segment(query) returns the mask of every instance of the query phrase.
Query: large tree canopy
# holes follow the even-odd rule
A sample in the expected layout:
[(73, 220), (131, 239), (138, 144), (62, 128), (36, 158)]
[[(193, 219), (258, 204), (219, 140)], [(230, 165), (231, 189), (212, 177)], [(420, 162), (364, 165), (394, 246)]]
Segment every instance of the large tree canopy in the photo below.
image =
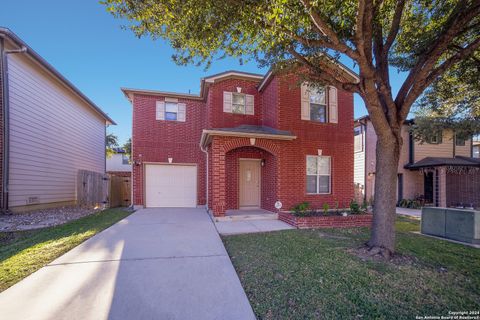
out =
[(415, 105), (415, 115), (416, 121), (413, 127), (413, 131), (417, 139), (424, 141), (436, 131), (447, 129), (451, 129), (455, 132), (455, 136), (464, 139), (468, 139), (473, 135), (480, 134), (480, 82), (478, 79), (480, 72), (480, 53), (476, 52), (469, 60), (455, 66), (437, 79), (433, 83), (425, 92)]
[[(472, 55), (477, 54), (480, 43), (480, 0), (248, 0), (105, 0), (106, 7), (116, 16), (127, 19), (130, 27), (137, 36), (149, 35), (154, 38), (167, 38), (176, 50), (174, 60), (180, 64), (192, 63), (208, 65), (217, 58), (227, 55), (245, 59), (255, 58), (262, 65), (269, 65), (279, 69), (301, 65), (307, 70), (306, 78), (313, 83), (329, 84), (360, 95), (363, 99), (378, 137), (376, 170), (378, 179), (375, 184), (375, 203), (372, 236), (369, 242), (373, 252), (380, 252), (387, 255), (394, 250), (395, 186), (399, 153), (402, 144), (401, 127), (415, 101), (437, 78), (453, 68), (468, 68)], [(343, 57), (358, 66), (360, 82), (345, 78), (333, 62)], [(409, 74), (394, 97), (390, 83), (390, 67), (395, 67)], [(478, 82), (478, 73), (472, 77)]]

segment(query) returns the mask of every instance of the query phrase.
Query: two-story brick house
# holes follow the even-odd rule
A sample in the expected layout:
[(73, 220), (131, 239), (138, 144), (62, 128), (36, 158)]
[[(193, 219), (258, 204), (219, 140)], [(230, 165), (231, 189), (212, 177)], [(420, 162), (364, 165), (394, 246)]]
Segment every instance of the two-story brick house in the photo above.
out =
[[(270, 72), (265, 75), (253, 74), (235, 71), (229, 71), (201, 79), (200, 95), (196, 95), (136, 89), (121, 89), (133, 105), (132, 161), (133, 167), (133, 198), (135, 206), (156, 207), (192, 207), (206, 204), (215, 216), (221, 216), (231, 209), (253, 209), (260, 208), (275, 212), (275, 202), (280, 201), (285, 209), (289, 209), (295, 204), (306, 201), (319, 208), (326, 202), (331, 206), (347, 207), (353, 195), (353, 95), (334, 87), (312, 88), (305, 83), (300, 86), (298, 76), (291, 74), (277, 74)], [(355, 74), (342, 66), (338, 68), (348, 77), (357, 79)]]

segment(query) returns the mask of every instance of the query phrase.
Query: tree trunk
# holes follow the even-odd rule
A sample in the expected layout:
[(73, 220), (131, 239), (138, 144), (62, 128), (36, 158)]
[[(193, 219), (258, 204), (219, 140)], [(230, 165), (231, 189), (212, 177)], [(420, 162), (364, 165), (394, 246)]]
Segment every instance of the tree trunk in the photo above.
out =
[(402, 142), (400, 138), (394, 137), (401, 137), (400, 130), (397, 134), (389, 135), (387, 137), (379, 135), (376, 146), (376, 163), (373, 220), (370, 239), (368, 245), (373, 254), (379, 253), (388, 258), (394, 253), (395, 247), (395, 228), (397, 184), (397, 174), (399, 159), (399, 154)]

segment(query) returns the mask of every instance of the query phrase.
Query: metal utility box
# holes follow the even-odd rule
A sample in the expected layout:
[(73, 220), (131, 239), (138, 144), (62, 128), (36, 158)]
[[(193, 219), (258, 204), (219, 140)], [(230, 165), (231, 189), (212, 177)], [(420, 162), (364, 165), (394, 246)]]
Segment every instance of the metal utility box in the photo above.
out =
[(421, 232), (424, 234), (432, 235), (469, 243), (480, 244), (480, 211), (461, 209), (439, 208), (422, 208)]

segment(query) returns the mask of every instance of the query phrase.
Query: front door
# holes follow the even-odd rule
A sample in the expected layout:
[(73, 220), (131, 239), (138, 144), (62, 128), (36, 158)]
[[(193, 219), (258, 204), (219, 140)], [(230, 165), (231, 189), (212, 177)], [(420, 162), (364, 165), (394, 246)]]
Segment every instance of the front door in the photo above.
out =
[(425, 202), (429, 204), (432, 204), (433, 202), (433, 183), (434, 181), (433, 176), (433, 172), (428, 172), (424, 174), (424, 194)]
[(261, 160), (252, 160), (240, 159), (239, 180), (239, 205), (241, 209), (258, 208), (260, 207), (260, 190), (261, 168)]

